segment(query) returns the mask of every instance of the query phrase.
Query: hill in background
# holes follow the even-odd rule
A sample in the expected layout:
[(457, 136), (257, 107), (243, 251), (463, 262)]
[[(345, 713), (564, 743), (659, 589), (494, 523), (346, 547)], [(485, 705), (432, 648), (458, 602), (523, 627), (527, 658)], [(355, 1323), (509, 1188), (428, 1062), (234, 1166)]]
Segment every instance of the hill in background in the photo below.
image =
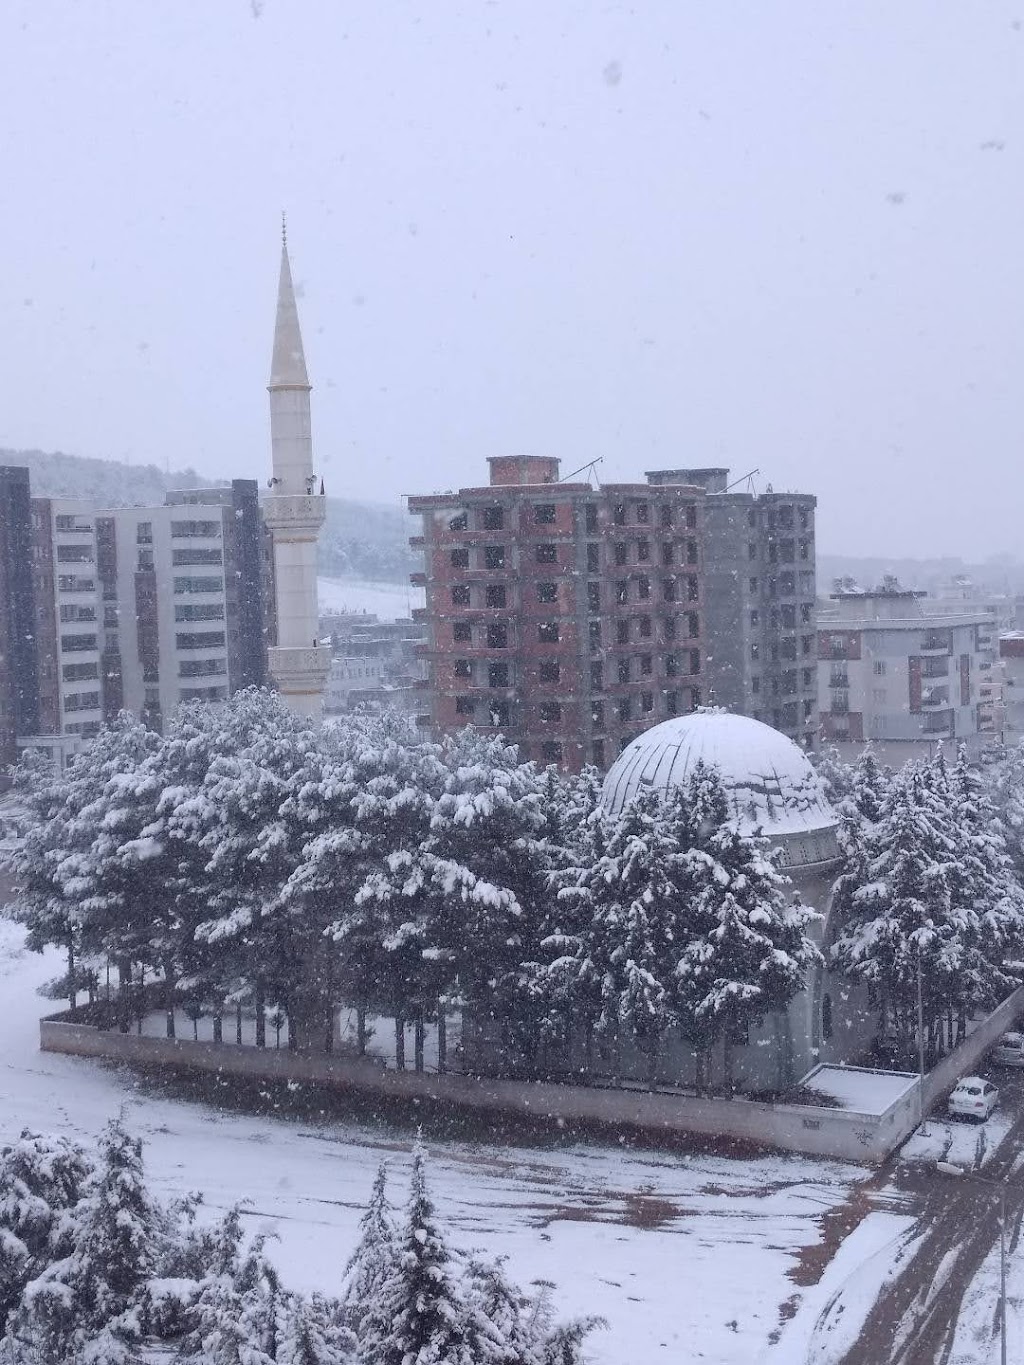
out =
[[(0, 463), (28, 467), (33, 496), (83, 498), (105, 507), (162, 505), (165, 493), (173, 489), (210, 487), (218, 481), (202, 477), (193, 470), (165, 471), (154, 465), (135, 465), (113, 460), (81, 457), (57, 452), (0, 449)], [(408, 537), (414, 528), (412, 520), (397, 508), (328, 497), (326, 525), (319, 546), (319, 571), (326, 577), (349, 577), (378, 581), (403, 582), (415, 566), (408, 547)]]

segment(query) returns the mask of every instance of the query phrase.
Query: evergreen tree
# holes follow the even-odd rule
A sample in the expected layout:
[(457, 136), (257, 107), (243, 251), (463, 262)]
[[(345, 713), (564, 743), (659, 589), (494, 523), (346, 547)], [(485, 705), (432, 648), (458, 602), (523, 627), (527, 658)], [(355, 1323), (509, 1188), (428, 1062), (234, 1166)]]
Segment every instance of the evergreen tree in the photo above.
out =
[(374, 1183), (370, 1201), (361, 1219), (359, 1241), (345, 1268), (344, 1286), (341, 1297), (345, 1321), (356, 1335), (360, 1335), (363, 1320), (395, 1268), (396, 1254), (395, 1231), (386, 1192), (387, 1165), (381, 1161)]
[(308, 1298), (293, 1294), (286, 1297), (280, 1312), (275, 1360), (277, 1365), (353, 1365), (355, 1357), (355, 1339), (350, 1331), (338, 1323), (329, 1301), (316, 1294)]
[(506, 1277), (503, 1259), (488, 1261), (473, 1257), (468, 1260), (464, 1272), (464, 1287), (470, 1356), (475, 1365), (539, 1365), (540, 1342), (533, 1319), (529, 1315), (529, 1302)]
[(452, 1272), (452, 1258), (436, 1220), (433, 1204), (426, 1187), (425, 1152), (419, 1143), (414, 1150), (410, 1196), (395, 1267), (363, 1321), (359, 1344), (359, 1365), (474, 1365), (469, 1349), (465, 1307)]

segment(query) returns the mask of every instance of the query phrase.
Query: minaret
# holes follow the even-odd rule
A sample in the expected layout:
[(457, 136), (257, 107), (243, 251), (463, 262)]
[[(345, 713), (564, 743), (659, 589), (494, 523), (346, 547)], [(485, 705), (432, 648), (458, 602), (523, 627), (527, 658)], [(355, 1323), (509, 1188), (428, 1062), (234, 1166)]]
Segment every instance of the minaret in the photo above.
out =
[(310, 412), (310, 392), (288, 255), (285, 225), (282, 219), (282, 252), (271, 373), (269, 382), (272, 454), (272, 476), (269, 493), (262, 501), (264, 520), (272, 535), (277, 625), (277, 644), (269, 649), (269, 670), (284, 700), (300, 715), (320, 718), (330, 651), (318, 647), (319, 629), (317, 591), (317, 541), (325, 514), (325, 499), (318, 490), (322, 485), (313, 470)]

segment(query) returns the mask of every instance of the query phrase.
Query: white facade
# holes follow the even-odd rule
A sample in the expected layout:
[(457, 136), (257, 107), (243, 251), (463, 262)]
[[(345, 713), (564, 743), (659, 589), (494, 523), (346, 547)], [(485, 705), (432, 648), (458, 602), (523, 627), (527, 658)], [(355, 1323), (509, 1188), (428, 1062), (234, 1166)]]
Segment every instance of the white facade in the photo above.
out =
[(123, 705), (137, 715), (161, 724), (182, 700), (223, 700), (228, 696), (227, 617), (223, 532), (224, 507), (206, 505), (115, 509), (103, 514), (114, 519), (119, 642), (122, 665)]
[(283, 698), (297, 713), (317, 718), (322, 712), (324, 687), (330, 662), (329, 651), (320, 648), (316, 565), (318, 536), (326, 513), (321, 484), (313, 469), (310, 406), (310, 393), (286, 241), (283, 240), (272, 365), (269, 385), (271, 420), (272, 467), (271, 490), (262, 503), (264, 519), (272, 535), (276, 602), (277, 642), (269, 651), (269, 669)]
[(102, 721), (101, 669), (102, 611), (98, 582), (95, 517), (93, 508), (86, 500), (50, 499), (49, 504), (53, 558), (54, 610), (56, 625), (56, 672), (59, 715), (58, 730), (61, 735), (79, 736), (92, 734)]
[(985, 610), (934, 613), (921, 593), (898, 591), (845, 594), (834, 597), (831, 612), (819, 614), (818, 680), (822, 743), (835, 745), (845, 757), (854, 757), (869, 743), (882, 761), (896, 765), (947, 742), (951, 749), (963, 741), (973, 753), (979, 749), (992, 725), (994, 638), (990, 615)]
[(325, 712), (334, 713), (348, 710), (352, 693), (375, 690), (382, 687), (384, 676), (384, 660), (378, 656), (335, 656), (331, 658), (324, 700)]

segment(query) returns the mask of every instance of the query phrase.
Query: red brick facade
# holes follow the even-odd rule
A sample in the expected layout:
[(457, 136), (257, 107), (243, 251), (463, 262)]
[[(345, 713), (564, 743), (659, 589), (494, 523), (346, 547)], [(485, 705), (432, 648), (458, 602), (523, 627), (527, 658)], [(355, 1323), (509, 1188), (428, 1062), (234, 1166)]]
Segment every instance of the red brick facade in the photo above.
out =
[(577, 770), (586, 762), (605, 768), (636, 734), (674, 714), (689, 711), (703, 700), (704, 624), (703, 490), (686, 485), (590, 485), (557, 482), (558, 460), (510, 457), (491, 460), (491, 485), (443, 495), (410, 498), (410, 510), (423, 516), (423, 537), (412, 540), (424, 550), (425, 573), (413, 577), (427, 589), (429, 712), (422, 719), (440, 734), (471, 724), (518, 744), (525, 757)]

